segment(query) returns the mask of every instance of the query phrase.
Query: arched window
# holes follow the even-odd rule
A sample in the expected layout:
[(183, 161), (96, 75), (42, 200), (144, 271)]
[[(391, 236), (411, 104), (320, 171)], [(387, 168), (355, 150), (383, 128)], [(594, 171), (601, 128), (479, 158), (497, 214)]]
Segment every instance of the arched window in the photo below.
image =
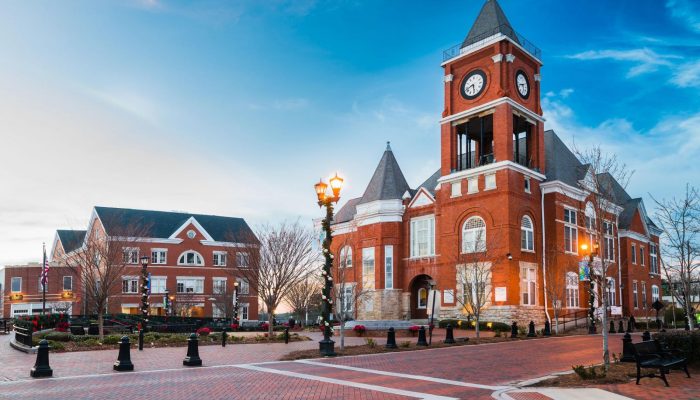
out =
[(190, 250), (182, 253), (178, 258), (178, 265), (193, 265), (200, 266), (204, 265), (203, 258), (200, 253)]
[(468, 253), (482, 252), (486, 251), (486, 227), (483, 219), (479, 217), (475, 216), (470, 218), (463, 224), (462, 237), (462, 253)]
[(351, 268), (353, 263), (352, 256), (353, 258), (352, 249), (350, 246), (345, 246), (341, 249), (340, 254), (340, 268)]
[(579, 297), (579, 281), (578, 283), (579, 276), (574, 272), (568, 272), (566, 275), (566, 294), (567, 308), (580, 308)]
[(426, 288), (419, 288), (417, 294), (418, 301), (417, 308), (422, 309), (428, 308), (427, 307), (427, 292)]
[(652, 285), (652, 302), (659, 300), (660, 296), (659, 287), (656, 285)]
[(606, 280), (607, 285), (606, 289), (606, 293), (608, 301), (608, 306), (614, 306), (616, 305), (615, 300), (616, 296), (615, 295), (616, 291), (615, 287), (616, 283), (614, 278), (608, 277)]
[(523, 216), (521, 222), (521, 250), (530, 251), (534, 251), (534, 229), (532, 221), (529, 216)]

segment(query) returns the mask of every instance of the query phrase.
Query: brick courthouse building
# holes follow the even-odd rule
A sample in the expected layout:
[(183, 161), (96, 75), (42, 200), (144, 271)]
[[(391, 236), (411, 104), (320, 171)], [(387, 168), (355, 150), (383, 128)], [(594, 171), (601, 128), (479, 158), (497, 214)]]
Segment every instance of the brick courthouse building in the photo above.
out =
[[(236, 269), (248, 267), (258, 241), (244, 219), (238, 218), (185, 213), (100, 207), (94, 207), (87, 230), (58, 230), (49, 255), (51, 268), (48, 275), (47, 296), (47, 308), (49, 312), (66, 312), (74, 315), (95, 312), (85, 300), (84, 285), (80, 282), (81, 276), (65, 266), (64, 258), (74, 257), (91, 243), (90, 235), (113, 238), (121, 246), (128, 243), (117, 256), (122, 275), (107, 303), (107, 313), (139, 313), (141, 299), (139, 279), (141, 272), (140, 258), (147, 255), (150, 259), (147, 269), (151, 276), (150, 311), (151, 315), (163, 315), (166, 290), (173, 299), (171, 313), (184, 316), (203, 316), (228, 317), (233, 311), (234, 282), (239, 282), (239, 319), (257, 320), (258, 305), (256, 289), (236, 273)], [(31, 264), (27, 266), (9, 267), (5, 270), (4, 316), (13, 316), (40, 313), (42, 292), (40, 282), (41, 264)], [(131, 226), (134, 237), (123, 240), (117, 238), (126, 226)]]
[(660, 290), (658, 229), (648, 217), (641, 199), (633, 199), (609, 175), (598, 177), (609, 181), (615, 200), (602, 216), (595, 216), (585, 182), (591, 170), (581, 163), (553, 131), (545, 131), (541, 107), (540, 79), (541, 51), (514, 31), (496, 0), (487, 0), (463, 43), (444, 52), (444, 109), (441, 121), (441, 168), (416, 188), (410, 188), (388, 143), (383, 155), (362, 197), (348, 200), (335, 215), (333, 249), (337, 268), (352, 268), (346, 294), (363, 287), (364, 296), (360, 305), (351, 311), (360, 320), (426, 318), (431, 311), (434, 285), (436, 317), (461, 316), (466, 310), (460, 302), (466, 287), (463, 277), (473, 263), (481, 263), (489, 268), (488, 301), (481, 320), (509, 322), (513, 320), (543, 322), (555, 304), (546, 298), (546, 284), (561, 287), (562, 296), (556, 305), (565, 313), (588, 308), (588, 282), (579, 280), (580, 244), (592, 241), (586, 223), (591, 218), (604, 218), (606, 230), (605, 238), (593, 238), (595, 242), (605, 240), (605, 257), (609, 262), (607, 295), (614, 306), (622, 306), (623, 315), (645, 316)]

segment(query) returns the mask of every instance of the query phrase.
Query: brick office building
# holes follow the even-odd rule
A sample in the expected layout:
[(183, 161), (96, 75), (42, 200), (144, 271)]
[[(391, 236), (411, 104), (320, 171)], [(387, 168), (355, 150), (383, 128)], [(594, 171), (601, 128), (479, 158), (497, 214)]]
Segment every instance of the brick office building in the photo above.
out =
[[(164, 315), (164, 297), (167, 290), (173, 299), (171, 312), (181, 315), (223, 317), (231, 314), (235, 281), (239, 283), (239, 318), (256, 320), (259, 312), (256, 291), (244, 278), (236, 276), (235, 269), (249, 265), (257, 240), (245, 220), (238, 218), (183, 213), (94, 207), (87, 230), (58, 230), (50, 253), (51, 265), (46, 299), (61, 299), (64, 307), (68, 303), (67, 311), (73, 315), (94, 312), (84, 299), (84, 286), (65, 264), (65, 258), (74, 257), (90, 243), (90, 234), (105, 237), (117, 236), (124, 226), (135, 226), (135, 237), (129, 239), (129, 247), (122, 249), (125, 264), (120, 283), (108, 300), (107, 312), (138, 314), (141, 300), (139, 285), (141, 271), (140, 258), (145, 255), (149, 257), (148, 271), (151, 276), (150, 306), (152, 315)], [(33, 314), (41, 311), (41, 290), (39, 286), (40, 264), (23, 267), (7, 267), (5, 275), (5, 315)]]
[(624, 315), (643, 316), (659, 290), (658, 229), (648, 218), (641, 199), (632, 199), (618, 183), (606, 175), (616, 201), (595, 217), (586, 183), (592, 171), (580, 162), (553, 131), (545, 131), (540, 99), (541, 51), (514, 31), (496, 0), (487, 0), (464, 42), (444, 52), (444, 109), (441, 121), (441, 168), (416, 188), (410, 188), (388, 143), (385, 151), (362, 197), (348, 200), (335, 215), (333, 249), (337, 268), (351, 268), (352, 282), (343, 291), (349, 296), (360, 287), (366, 293), (358, 310), (349, 310), (359, 319), (423, 319), (429, 314), (434, 293), (436, 316), (460, 316), (465, 310), (458, 300), (463, 297), (470, 265), (486, 265), (490, 272), (488, 303), (482, 315), (482, 319), (508, 322), (514, 320), (543, 322), (555, 304), (546, 300), (546, 276), (554, 276), (564, 295), (556, 305), (565, 313), (587, 308), (588, 282), (579, 282), (579, 244), (592, 240), (586, 224), (593, 218), (603, 218), (606, 229), (605, 238), (592, 238), (596, 242), (605, 241), (606, 258), (609, 262), (606, 293), (612, 305), (622, 306)]

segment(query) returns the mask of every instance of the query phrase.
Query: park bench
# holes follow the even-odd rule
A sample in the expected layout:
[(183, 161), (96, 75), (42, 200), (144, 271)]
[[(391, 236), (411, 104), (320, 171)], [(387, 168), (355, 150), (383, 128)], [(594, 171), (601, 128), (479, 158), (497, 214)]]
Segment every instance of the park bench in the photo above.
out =
[(669, 386), (666, 375), (671, 369), (684, 370), (688, 377), (690, 377), (687, 367), (687, 359), (678, 351), (671, 349), (664, 349), (658, 341), (646, 341), (633, 344), (633, 352), (637, 369), (637, 375), (636, 384), (638, 385), (641, 378), (641, 369), (659, 369), (660, 376), (653, 373), (648, 374), (643, 377), (657, 377), (663, 380), (666, 386)]

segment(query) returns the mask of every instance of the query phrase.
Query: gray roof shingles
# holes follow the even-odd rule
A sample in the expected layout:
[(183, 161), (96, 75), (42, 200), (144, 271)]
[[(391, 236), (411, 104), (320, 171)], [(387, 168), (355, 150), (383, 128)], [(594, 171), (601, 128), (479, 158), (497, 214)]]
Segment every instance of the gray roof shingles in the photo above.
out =
[(478, 16), (463, 42), (461, 47), (464, 47), (484, 39), (499, 32), (507, 36), (517, 43), (520, 43), (515, 32), (502, 9), (496, 0), (488, 0), (483, 6)]
[(380, 200), (401, 199), (404, 193), (410, 188), (388, 144), (387, 148), (382, 157), (363, 195), (357, 204), (362, 204)]
[(125, 227), (137, 226), (144, 231), (138, 231), (137, 236), (155, 238), (168, 238), (192, 216), (199, 223), (215, 241), (230, 242), (257, 243), (254, 233), (243, 218), (196, 214), (180, 212), (171, 212), (103, 207), (97, 206), (95, 209), (108, 234), (115, 234)]
[(58, 237), (61, 242), (63, 249), (65, 253), (69, 253), (73, 251), (81, 246), (84, 240), (86, 232), (85, 230), (57, 230)]

